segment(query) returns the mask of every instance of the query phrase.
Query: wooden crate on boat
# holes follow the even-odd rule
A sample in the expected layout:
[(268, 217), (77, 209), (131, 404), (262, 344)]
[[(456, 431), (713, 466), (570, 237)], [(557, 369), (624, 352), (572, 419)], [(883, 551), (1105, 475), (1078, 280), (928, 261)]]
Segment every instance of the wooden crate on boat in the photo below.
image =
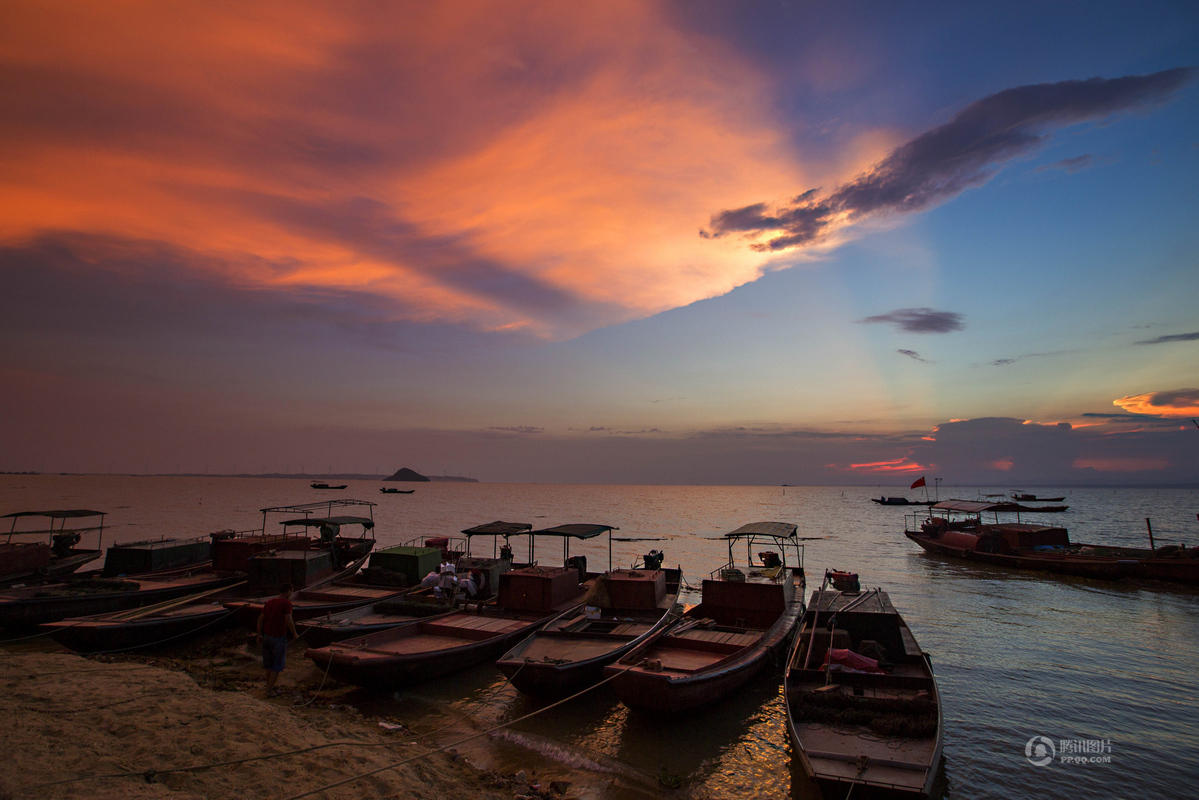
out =
[(257, 556), (249, 560), (248, 578), (250, 585), (267, 588), (276, 588), (288, 582), (295, 588), (303, 587), (321, 577), (331, 574), (334, 568), (331, 553), (327, 551), (281, 551)]
[(186, 540), (171, 539), (154, 541), (145, 541), (113, 545), (108, 548), (103, 573), (108, 577), (170, 569), (206, 561), (211, 557), (212, 543), (209, 538)]
[(428, 547), (395, 546), (373, 552), (370, 557), (369, 565), (371, 569), (381, 569), (405, 575), (408, 586), (416, 586), (431, 571), (436, 571), (441, 561), (442, 555), (439, 549)]
[(575, 568), (534, 566), (506, 572), (500, 578), (500, 588), (496, 602), (501, 607), (517, 610), (547, 612), (578, 594), (578, 572)]
[(615, 609), (655, 609), (666, 593), (665, 573), (661, 570), (638, 570), (616, 569), (605, 575), (605, 583), (608, 597), (606, 603), (601, 603), (604, 607)]

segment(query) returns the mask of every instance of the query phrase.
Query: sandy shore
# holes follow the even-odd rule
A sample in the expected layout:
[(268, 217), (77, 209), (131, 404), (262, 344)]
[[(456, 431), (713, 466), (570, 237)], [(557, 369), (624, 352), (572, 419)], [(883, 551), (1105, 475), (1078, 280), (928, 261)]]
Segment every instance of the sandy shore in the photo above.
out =
[[(310, 673), (290, 660), (277, 697), (265, 697), (256, 660), (243, 648), (229, 648), (200, 657), (102, 659), (34, 649), (0, 650), (0, 729), (5, 746), (0, 774), (0, 800), (35, 798), (271, 798), (290, 798), (402, 761), (394, 768), (310, 796), (325, 798), (503, 798), (526, 797), (569, 798), (578, 796), (565, 781), (542, 785), (533, 773), (502, 774), (480, 770), (455, 751), (430, 752), (436, 745), (401, 726), (367, 718), (350, 707), (330, 702), (324, 694), (314, 703)], [(203, 765), (254, 759), (205, 769)], [(290, 755), (277, 755), (307, 748), (320, 748)]]

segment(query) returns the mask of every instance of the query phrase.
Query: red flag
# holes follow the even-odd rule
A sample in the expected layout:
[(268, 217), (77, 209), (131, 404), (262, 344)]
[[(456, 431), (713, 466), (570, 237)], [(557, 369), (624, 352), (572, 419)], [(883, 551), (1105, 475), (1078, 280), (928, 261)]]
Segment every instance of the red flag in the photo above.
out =
[(913, 489), (920, 487), (926, 486), (925, 478), (923, 476), (911, 484), (910, 488)]

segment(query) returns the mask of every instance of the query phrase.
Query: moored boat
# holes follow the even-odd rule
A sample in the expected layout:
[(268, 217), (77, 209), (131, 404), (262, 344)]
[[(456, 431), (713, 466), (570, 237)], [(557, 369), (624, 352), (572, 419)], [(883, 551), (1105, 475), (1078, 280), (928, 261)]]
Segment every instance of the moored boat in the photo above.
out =
[[(1018, 513), (1015, 521), (1000, 521), (1000, 513), (1019, 511), (1010, 504), (957, 500), (948, 500), (934, 506), (926, 517), (910, 516), (904, 534), (928, 552), (951, 557), (1001, 566), (1104, 579), (1157, 580), (1199, 585), (1199, 548), (1188, 548), (1181, 545), (1155, 546), (1151, 540), (1149, 549), (1072, 542), (1065, 527), (1021, 522)], [(994, 522), (983, 522), (983, 513), (992, 513)]]
[(915, 505), (930, 506), (938, 502), (934, 500), (919, 501), (921, 500), (912, 500), (903, 496), (882, 496), (878, 498), (871, 498), (872, 502), (883, 505), (894, 506), (910, 506)]
[(827, 574), (825, 582), (812, 597), (788, 657), (784, 689), (787, 724), (793, 747), (793, 765), (818, 784), (826, 797), (927, 797), (932, 792), (942, 754), (942, 731), (940, 699), (930, 661), (885, 592), (880, 589), (864, 591), (857, 587), (857, 575)]
[(347, 484), (339, 484), (335, 485), (324, 482), (313, 482), (309, 484), (312, 489), (325, 490), (339, 490), (347, 488)]
[[(0, 518), (11, 520), (7, 540), (0, 544), (0, 584), (10, 584), (21, 581), (53, 579), (68, 575), (101, 555), (105, 512), (86, 509), (62, 509), (56, 510), (12, 512)], [(31, 519), (45, 519), (47, 527), (18, 531), (18, 522)], [(96, 533), (98, 543), (93, 547), (79, 547), (84, 535)], [(94, 518), (99, 517), (97, 524), (67, 526), (69, 521)], [(25, 541), (26, 536), (36, 538), (43, 541)]]
[[(798, 543), (795, 524), (776, 522), (760, 522), (744, 526), (722, 537), (728, 543), (728, 561), (703, 581), (701, 603), (605, 669), (604, 675), (621, 701), (629, 707), (656, 712), (679, 712), (719, 700), (757, 674), (790, 637), (802, 610), (804, 597), (803, 546)], [(738, 562), (734, 549), (745, 543), (746, 556)], [(758, 563), (754, 563), (753, 550), (763, 546), (769, 548), (757, 554)]]
[[(149, 647), (234, 623), (239, 609), (225, 607), (226, 602), (261, 598), (277, 591), (280, 584), (289, 583), (301, 590), (348, 578), (361, 568), (374, 544), (372, 517), (311, 517), (310, 512), (331, 506), (327, 503), (264, 508), (264, 530), (270, 513), (302, 513), (306, 516), (282, 521), (282, 534), (214, 534), (212, 569), (190, 576), (196, 581), (207, 579), (211, 584), (116, 607), (85, 606), (93, 613), (60, 616), (42, 623), (58, 642), (79, 652)], [(361, 525), (361, 537), (340, 536), (341, 525)], [(293, 533), (294, 527), (319, 529), (319, 539)], [(332, 502), (334, 506), (369, 506), (373, 504), (349, 500)], [(396, 592), (396, 588), (379, 588), (379, 597)], [(314, 599), (314, 607), (329, 600)]]
[(678, 597), (681, 573), (678, 569), (659, 569), (612, 569), (596, 578), (581, 609), (553, 620), (531, 634), (500, 657), (496, 664), (518, 690), (527, 694), (554, 697), (569, 694), (597, 681), (602, 677), (604, 667), (638, 646), (675, 620), (675, 603)]
[(501, 572), (494, 605), (485, 605), (472, 612), (464, 610), (307, 650), (307, 656), (337, 680), (364, 686), (391, 689), (446, 675), (496, 658), (517, 641), (548, 622), (580, 607), (587, 591), (585, 570), (577, 559), (569, 558), (569, 541), (595, 538), (614, 529), (610, 525), (572, 524), (530, 532), (530, 556), (537, 537), (555, 537), (563, 539), (565, 566), (532, 565)]

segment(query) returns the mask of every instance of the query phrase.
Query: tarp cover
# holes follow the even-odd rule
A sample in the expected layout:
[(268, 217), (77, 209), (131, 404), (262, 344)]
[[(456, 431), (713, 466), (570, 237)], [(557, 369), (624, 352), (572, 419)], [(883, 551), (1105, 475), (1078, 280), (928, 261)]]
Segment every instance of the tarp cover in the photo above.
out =
[(826, 654), (824, 665), (835, 669), (839, 668), (843, 671), (874, 673), (882, 673), (877, 661), (848, 649), (831, 648)]
[(1008, 502), (998, 502), (975, 501), (951, 499), (939, 502), (931, 508), (935, 509), (967, 513), (978, 513), (990, 511), (1007, 511), (1016, 510), (1016, 504)]

